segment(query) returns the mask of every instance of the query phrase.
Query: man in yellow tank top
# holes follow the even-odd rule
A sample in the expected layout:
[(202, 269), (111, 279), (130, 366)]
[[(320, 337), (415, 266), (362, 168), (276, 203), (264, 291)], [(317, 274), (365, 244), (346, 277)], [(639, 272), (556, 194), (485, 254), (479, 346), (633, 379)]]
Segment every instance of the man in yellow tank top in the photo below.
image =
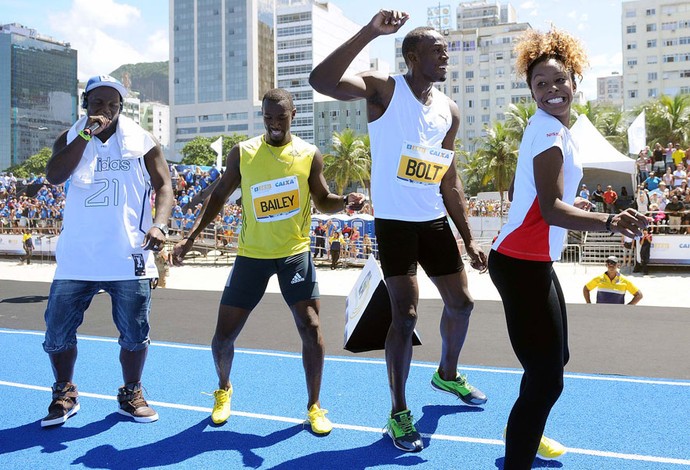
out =
[(193, 244), (194, 239), (215, 218), (232, 192), (240, 186), (242, 194), (243, 224), (239, 237), (238, 254), (221, 299), (212, 350), (219, 381), (212, 416), (213, 423), (220, 424), (229, 419), (232, 390), (230, 375), (234, 354), (234, 343), (250, 314), (264, 295), (269, 278), (277, 273), (282, 294), (294, 317), (303, 345), (303, 359), (308, 391), (307, 415), (312, 431), (318, 434), (328, 434), (333, 427), (319, 401), (325, 350), (319, 323), (319, 293), (310, 248), (311, 200), (321, 212), (338, 212), (347, 207), (358, 211), (365, 198), (359, 192), (343, 196), (330, 193), (323, 172), (323, 158), (316, 147), (291, 134), (290, 127), (296, 112), (290, 93), (282, 89), (271, 89), (263, 96), (262, 105), (265, 133), (237, 144), (228, 153), (226, 171), (206, 202), (188, 236), (174, 247), (174, 263), (180, 265)]

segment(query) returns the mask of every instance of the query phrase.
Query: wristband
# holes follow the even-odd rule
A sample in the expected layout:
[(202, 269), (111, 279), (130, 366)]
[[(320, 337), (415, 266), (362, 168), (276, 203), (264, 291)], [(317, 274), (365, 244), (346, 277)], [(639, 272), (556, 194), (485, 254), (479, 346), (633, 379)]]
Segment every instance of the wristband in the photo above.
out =
[(609, 214), (608, 219), (607, 217), (605, 228), (607, 232), (612, 233), (613, 233), (611, 227), (611, 223), (614, 217), (614, 215), (613, 214)]
[(88, 142), (93, 138), (83, 130), (78, 131), (78, 135)]
[(348, 195), (344, 195), (343, 198), (344, 207), (347, 208), (348, 204)]

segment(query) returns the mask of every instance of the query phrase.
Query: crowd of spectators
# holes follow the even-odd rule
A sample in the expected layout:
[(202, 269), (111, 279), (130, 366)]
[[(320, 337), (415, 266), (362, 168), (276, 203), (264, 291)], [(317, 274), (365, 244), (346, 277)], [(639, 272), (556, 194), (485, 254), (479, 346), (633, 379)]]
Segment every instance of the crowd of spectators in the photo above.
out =
[[(171, 233), (178, 234), (182, 237), (191, 229), (202, 207), (204, 198), (209, 194), (208, 190), (215, 181), (220, 177), (221, 173), (214, 165), (207, 172), (198, 166), (190, 167), (175, 165), (170, 165), (170, 170), (175, 200), (175, 204), (172, 211), (170, 226)], [(228, 202), (224, 207), (222, 214), (218, 214), (213, 225), (214, 235), (217, 246), (228, 247), (236, 247), (238, 233), (242, 225), (242, 210), (240, 205)]]
[(468, 215), (478, 217), (499, 217), (501, 214), (506, 215), (510, 207), (510, 203), (506, 196), (501, 207), (501, 200), (481, 200), (474, 198), (470, 198), (467, 205), (468, 211)]
[(0, 233), (9, 233), (20, 234), (25, 229), (40, 229), (42, 233), (55, 234), (59, 233), (63, 215), (65, 196), (64, 185), (48, 185), (44, 176), (31, 174), (28, 178), (19, 179), (11, 173), (0, 174)]

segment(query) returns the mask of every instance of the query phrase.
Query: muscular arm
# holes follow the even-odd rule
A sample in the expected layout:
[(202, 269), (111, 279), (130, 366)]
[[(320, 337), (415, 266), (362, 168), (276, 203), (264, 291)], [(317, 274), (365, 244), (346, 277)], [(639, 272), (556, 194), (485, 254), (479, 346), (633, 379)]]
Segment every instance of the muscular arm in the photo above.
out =
[(641, 301), (643, 297), (641, 290), (638, 290), (634, 295), (630, 302), (629, 301), (628, 305), (635, 305)]
[(591, 303), (590, 292), (586, 285), (583, 288), (583, 295), (586, 303), (589, 304)]
[[(481, 270), (486, 269), (486, 256), (473, 239), (467, 216), (467, 203), (460, 179), (457, 173), (456, 164), (456, 155), (440, 183), (440, 190), (446, 211), (458, 230), (463, 240), (473, 268)], [(448, 99), (451, 111), (452, 119), (451, 127), (447, 133), (442, 143), (442, 148), (455, 151), (455, 137), (459, 128), (460, 114), (456, 103)]]
[[(537, 195), (541, 213), (547, 224), (558, 226), (568, 229), (586, 231), (605, 231), (608, 214), (589, 212), (577, 208), (563, 202), (563, 155), (561, 149), (557, 147), (551, 147), (534, 158), (533, 165)], [(641, 235), (642, 229), (648, 225), (647, 219), (636, 211), (629, 209), (614, 216), (611, 225), (611, 229), (633, 238)]]
[(234, 190), (239, 186), (241, 181), (240, 168), (240, 152), (239, 148), (236, 144), (230, 151), (227, 158), (226, 169), (220, 180), (204, 203), (198, 217), (193, 225), (187, 238), (192, 241), (211, 223), (222, 209), (225, 203)]
[(144, 158), (145, 165), (150, 176), (153, 188), (156, 194), (155, 201), (155, 216), (154, 223), (167, 224), (171, 214), (174, 201), (171, 179), (169, 169), (161, 149), (158, 144), (148, 151)]
[(46, 177), (51, 184), (62, 184), (68, 179), (77, 166), (82, 157), (84, 151), (88, 142), (84, 139), (80, 137), (75, 138), (70, 144), (66, 144), (67, 131), (64, 131), (56, 140), (53, 145), (53, 149), (51, 157), (47, 163), (46, 168)]
[(374, 16), (370, 22), (351, 38), (339, 47), (311, 71), (309, 83), (318, 92), (336, 99), (346, 101), (365, 98), (370, 107), (383, 107), (383, 109), (369, 110), (369, 121), (374, 120), (384, 112), (391, 97), (394, 86), (391, 79), (387, 75), (375, 72), (365, 72), (355, 75), (345, 76), (347, 69), (356, 57), (372, 40), (381, 35), (396, 33), (409, 17), (406, 12), (381, 10)]
[(323, 173), (323, 157), (318, 149), (313, 158), (308, 182), (312, 198), (317, 209), (322, 212), (329, 213), (339, 212), (345, 208), (344, 200), (342, 196), (331, 193), (329, 189)]
[[(46, 177), (51, 184), (62, 184), (69, 178), (78, 165), (88, 142), (83, 138), (78, 136), (67, 145), (67, 135), (68, 131), (65, 131), (54, 141), (52, 154), (46, 166)], [(104, 132), (111, 135), (115, 131), (117, 124), (117, 119), (112, 121), (100, 115), (95, 116), (89, 116), (85, 124), (85, 128), (96, 122), (100, 122), (101, 126), (90, 134), (94, 136)]]

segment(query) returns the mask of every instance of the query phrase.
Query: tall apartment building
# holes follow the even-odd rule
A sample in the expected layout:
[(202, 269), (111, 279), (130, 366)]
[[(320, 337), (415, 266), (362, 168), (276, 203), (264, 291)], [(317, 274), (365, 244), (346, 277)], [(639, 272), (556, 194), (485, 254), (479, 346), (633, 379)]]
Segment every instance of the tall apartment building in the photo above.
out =
[[(327, 151), (332, 130), (340, 130), (348, 125), (344, 120), (341, 126), (340, 115), (346, 116), (352, 111), (356, 111), (358, 105), (344, 104), (315, 92), (308, 83), (309, 75), (313, 68), (324, 59), (334, 50), (361, 29), (360, 25), (348, 19), (340, 8), (332, 3), (313, 0), (277, 0), (277, 86), (289, 90), (292, 94), (298, 112), (292, 124), (292, 131), (301, 138), (320, 147), (322, 151)], [(368, 47), (353, 62), (348, 71), (354, 73), (370, 70)], [(327, 114), (329, 119), (327, 125), (322, 121)], [(331, 114), (337, 115), (338, 119), (330, 120)], [(319, 107), (318, 104), (328, 102), (327, 106)], [(314, 124), (319, 119), (319, 125)]]
[(168, 105), (156, 102), (143, 102), (141, 105), (141, 126), (152, 134), (158, 140), (167, 159), (169, 159), (170, 125), (170, 110)]
[(170, 72), (170, 141), (173, 158), (177, 159), (183, 146), (197, 136), (213, 137), (222, 134), (241, 134), (250, 136), (263, 132), (263, 124), (260, 109), (260, 99), (267, 90), (275, 86), (275, 0), (170, 0), (170, 41), (171, 49)]
[(623, 92), (624, 88), (623, 83), (623, 76), (615, 71), (612, 75), (604, 77), (597, 77), (597, 96), (596, 100), (598, 103), (610, 105), (618, 107), (622, 107), (624, 103), (624, 97)]
[(44, 147), (50, 147), (59, 133), (70, 127), (77, 119), (77, 51), (71, 48), (69, 44), (38, 34), (36, 30), (16, 24), (0, 25), (0, 170), (21, 163)]
[(471, 152), (477, 148), (475, 140), (483, 135), (485, 127), (495, 121), (503, 122), (510, 104), (527, 103), (531, 101), (530, 91), (524, 78), (516, 76), (515, 65), (514, 43), (521, 33), (530, 27), (528, 23), (509, 23), (454, 31), (448, 35), (449, 63), (448, 74), (445, 82), (438, 84), (441, 90), (458, 104), (461, 114), (461, 121), (458, 136), (462, 141), (465, 149)]
[(501, 24), (517, 22), (517, 13), (510, 3), (502, 4), (497, 0), (477, 0), (469, 2), (461, 2), (457, 8), (457, 29), (481, 28)]
[(690, 0), (639, 0), (622, 2), (622, 39), (624, 106), (627, 111), (647, 101), (664, 95), (673, 96), (680, 94), (690, 94)]

